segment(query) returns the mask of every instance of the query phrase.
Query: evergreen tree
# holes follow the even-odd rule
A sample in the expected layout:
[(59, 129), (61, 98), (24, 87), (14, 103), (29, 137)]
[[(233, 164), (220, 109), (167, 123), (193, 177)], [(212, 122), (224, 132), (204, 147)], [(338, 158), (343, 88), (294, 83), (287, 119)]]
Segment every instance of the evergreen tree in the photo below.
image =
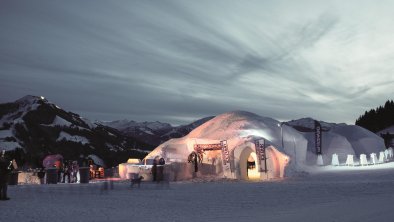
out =
[(394, 125), (394, 101), (392, 100), (387, 100), (384, 106), (380, 106), (375, 109), (370, 109), (372, 110), (367, 111), (356, 120), (355, 124), (359, 126), (363, 127), (371, 131), (376, 133), (377, 132), (393, 125)]

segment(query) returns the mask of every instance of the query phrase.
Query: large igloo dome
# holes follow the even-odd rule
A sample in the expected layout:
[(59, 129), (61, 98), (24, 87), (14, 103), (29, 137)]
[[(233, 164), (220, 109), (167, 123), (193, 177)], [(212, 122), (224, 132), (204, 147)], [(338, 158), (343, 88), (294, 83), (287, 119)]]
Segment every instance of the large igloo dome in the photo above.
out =
[[(180, 162), (187, 162), (189, 154), (195, 151), (198, 145), (218, 144), (222, 141), (226, 141), (228, 151), (229, 167), (227, 170), (223, 164), (222, 150), (204, 150), (202, 154), (201, 170), (205, 165), (210, 166), (210, 170), (206, 170), (208, 173), (226, 177), (243, 179), (250, 178), (252, 173), (256, 179), (283, 177), (286, 172), (294, 171), (298, 165), (304, 164), (307, 146), (307, 141), (302, 134), (291, 127), (287, 126), (282, 126), (280, 122), (271, 118), (261, 116), (245, 111), (235, 111), (222, 114), (210, 120), (198, 127), (182, 138), (169, 140), (158, 147), (147, 156), (148, 159), (163, 157), (167, 163)], [(258, 155), (260, 150), (257, 150), (256, 143), (260, 144), (264, 143), (264, 150), (266, 155), (266, 159)], [(283, 139), (283, 144), (282, 146), (282, 135), (286, 135)], [(249, 169), (253, 167), (254, 171)]]
[[(167, 174), (171, 174), (171, 180), (186, 179), (202, 175), (211, 175), (217, 177), (222, 177), (238, 179), (256, 179), (260, 180), (290, 176), (295, 172), (304, 170), (316, 165), (317, 156), (315, 146), (315, 120), (308, 118), (286, 122), (281, 122), (268, 117), (264, 117), (245, 111), (235, 111), (221, 114), (194, 129), (187, 135), (181, 138), (172, 139), (160, 145), (145, 157), (145, 163), (151, 163), (155, 160), (164, 159)], [(378, 153), (384, 149), (384, 144), (382, 139), (371, 132), (358, 126), (320, 122), (323, 129), (321, 137), (322, 141), (322, 154), (324, 165), (330, 164), (333, 153), (338, 154), (340, 162), (344, 162), (347, 155), (369, 154), (373, 152)], [(190, 158), (193, 153), (195, 154), (194, 167)]]

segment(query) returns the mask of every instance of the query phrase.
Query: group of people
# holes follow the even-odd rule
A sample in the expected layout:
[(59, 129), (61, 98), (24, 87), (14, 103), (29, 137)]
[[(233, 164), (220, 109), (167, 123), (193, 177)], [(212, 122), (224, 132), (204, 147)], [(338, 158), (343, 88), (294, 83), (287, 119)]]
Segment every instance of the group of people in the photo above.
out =
[(79, 171), (79, 166), (77, 161), (66, 161), (59, 167), (58, 168), (58, 182), (63, 183), (67, 183), (65, 182), (71, 183), (75, 183), (79, 180), (78, 179), (77, 175)]

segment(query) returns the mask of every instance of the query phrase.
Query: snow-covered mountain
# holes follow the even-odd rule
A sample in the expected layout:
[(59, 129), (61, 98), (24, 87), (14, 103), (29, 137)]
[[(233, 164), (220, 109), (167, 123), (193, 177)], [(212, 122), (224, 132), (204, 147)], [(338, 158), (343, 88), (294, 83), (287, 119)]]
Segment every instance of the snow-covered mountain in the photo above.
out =
[(173, 126), (167, 123), (155, 122), (138, 122), (126, 120), (120, 120), (109, 122), (99, 122), (100, 124), (108, 126), (116, 129), (122, 132), (124, 135), (133, 137), (153, 146), (157, 146), (162, 143), (170, 139), (174, 138), (178, 138), (182, 137), (186, 135), (194, 129), (209, 120), (213, 118), (212, 116), (210, 117), (203, 118), (186, 125), (177, 126)]
[(20, 163), (27, 162), (38, 167), (45, 155), (58, 153), (63, 155), (65, 159), (77, 159), (81, 154), (86, 156), (90, 154), (95, 154), (105, 160), (108, 166), (126, 160), (131, 156), (143, 158), (146, 152), (131, 149), (134, 147), (149, 150), (151, 146), (130, 137), (123, 136), (118, 130), (106, 126), (91, 122), (75, 113), (65, 111), (58, 106), (50, 102), (43, 97), (32, 96), (28, 95), (11, 103), (0, 104), (0, 149), (4, 149), (18, 153), (17, 157)]

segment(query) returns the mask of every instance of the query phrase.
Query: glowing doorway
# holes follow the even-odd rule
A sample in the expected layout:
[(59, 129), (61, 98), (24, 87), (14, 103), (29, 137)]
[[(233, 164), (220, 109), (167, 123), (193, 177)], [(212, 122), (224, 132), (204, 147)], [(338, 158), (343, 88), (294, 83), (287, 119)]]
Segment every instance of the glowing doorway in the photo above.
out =
[(247, 171), (248, 179), (254, 180), (255, 179), (260, 179), (260, 172), (259, 174), (256, 162), (256, 154), (255, 152), (251, 152), (247, 160)]
[(249, 147), (246, 148), (245, 147), (241, 153), (239, 161), (241, 179), (250, 180), (259, 180), (260, 178), (260, 172), (258, 172), (258, 167), (256, 161), (257, 157), (255, 152), (254, 151), (254, 150)]

